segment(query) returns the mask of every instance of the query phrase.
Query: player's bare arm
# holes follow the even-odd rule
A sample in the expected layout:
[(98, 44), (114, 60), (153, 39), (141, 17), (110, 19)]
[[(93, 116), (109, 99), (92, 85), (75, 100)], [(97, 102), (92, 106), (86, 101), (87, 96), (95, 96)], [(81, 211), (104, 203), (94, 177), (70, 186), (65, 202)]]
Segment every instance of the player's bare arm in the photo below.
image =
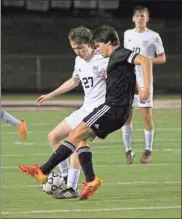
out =
[(140, 88), (138, 81), (137, 79), (136, 82), (136, 90), (139, 94)]
[(152, 63), (155, 64), (162, 64), (166, 62), (166, 57), (165, 53), (162, 53), (156, 56), (156, 57), (152, 59)]
[(40, 105), (41, 104), (46, 100), (51, 99), (56, 96), (67, 92), (73, 89), (78, 86), (79, 82), (79, 79), (77, 78), (73, 78), (73, 77), (71, 78), (65, 82), (59, 87), (53, 91), (47, 94), (43, 95), (41, 95), (41, 96), (37, 98), (36, 103), (36, 104)]
[(151, 80), (152, 80), (152, 60), (146, 57), (141, 55), (137, 55), (134, 61), (134, 64), (137, 65), (141, 65), (142, 67), (143, 74), (144, 80), (144, 90), (142, 91), (140, 91), (139, 96), (141, 102), (145, 102), (149, 96)]

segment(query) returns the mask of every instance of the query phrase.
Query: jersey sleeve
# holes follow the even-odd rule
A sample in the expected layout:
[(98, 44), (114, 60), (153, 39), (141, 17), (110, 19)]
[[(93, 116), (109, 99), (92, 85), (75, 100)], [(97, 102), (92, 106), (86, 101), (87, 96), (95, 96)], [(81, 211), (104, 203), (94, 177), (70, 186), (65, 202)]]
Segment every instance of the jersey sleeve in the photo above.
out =
[(131, 64), (134, 64), (134, 61), (137, 55), (139, 55), (139, 54), (133, 51), (129, 50), (130, 51), (128, 55), (127, 62)]
[(75, 63), (74, 70), (72, 76), (74, 78), (80, 79), (79, 78), (79, 69), (77, 65), (77, 59), (75, 59)]
[(162, 53), (164, 53), (164, 49), (162, 41), (160, 36), (158, 35), (160, 34), (157, 34), (154, 40), (154, 44), (156, 53), (158, 55)]
[(127, 48), (127, 35), (125, 30), (124, 35), (124, 43), (123, 41), (124, 48)]

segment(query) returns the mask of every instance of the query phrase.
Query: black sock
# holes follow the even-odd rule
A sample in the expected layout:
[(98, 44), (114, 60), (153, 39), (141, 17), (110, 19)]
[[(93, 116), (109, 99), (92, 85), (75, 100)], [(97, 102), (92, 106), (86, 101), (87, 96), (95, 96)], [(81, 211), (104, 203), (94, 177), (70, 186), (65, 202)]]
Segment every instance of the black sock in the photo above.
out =
[(67, 141), (66, 141), (61, 145), (57, 149), (52, 155), (47, 162), (40, 167), (40, 168), (43, 173), (43, 174), (47, 175), (61, 162), (68, 158), (75, 150), (75, 146), (69, 142)]
[(83, 171), (86, 178), (86, 182), (90, 182), (94, 180), (95, 176), (95, 175), (92, 162), (92, 153), (90, 148), (86, 146), (84, 147), (82, 147), (77, 150), (79, 151), (77, 151), (80, 163), (81, 166)]

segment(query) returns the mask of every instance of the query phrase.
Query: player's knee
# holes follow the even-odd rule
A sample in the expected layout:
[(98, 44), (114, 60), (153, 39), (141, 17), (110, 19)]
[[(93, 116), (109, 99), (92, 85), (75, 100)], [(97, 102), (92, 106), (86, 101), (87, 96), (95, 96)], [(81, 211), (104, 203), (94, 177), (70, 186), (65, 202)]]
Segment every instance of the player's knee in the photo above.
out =
[(53, 131), (49, 132), (48, 136), (48, 140), (51, 145), (53, 145), (59, 142), (61, 140), (60, 136), (59, 139), (55, 132), (51, 132)]

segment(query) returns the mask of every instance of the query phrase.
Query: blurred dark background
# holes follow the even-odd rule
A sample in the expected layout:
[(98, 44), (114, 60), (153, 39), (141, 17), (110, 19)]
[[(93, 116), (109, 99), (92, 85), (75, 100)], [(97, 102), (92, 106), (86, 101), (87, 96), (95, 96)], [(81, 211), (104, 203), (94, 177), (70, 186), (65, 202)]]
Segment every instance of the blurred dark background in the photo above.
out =
[[(149, 28), (159, 33), (162, 38), (167, 58), (167, 62), (162, 65), (156, 65), (154, 68), (154, 85), (155, 93), (170, 94), (181, 94), (182, 53), (182, 17), (181, 13), (182, 7), (181, 1), (166, 1), (162, 0), (142, 1), (134, 1), (130, 0), (126, 1), (116, 0), (25, 0), (1, 0), (2, 15), (1, 19), (2, 25), (2, 34), (1, 38), (2, 46), (2, 55), (1, 60), (2, 64), (1, 83), (3, 93), (10, 92), (20, 92), (24, 93), (41, 92), (47, 92), (57, 87), (63, 82), (71, 77), (73, 71), (75, 55), (70, 47), (67, 35), (70, 29), (79, 25), (85, 25), (89, 28), (93, 29), (103, 24), (108, 24), (113, 26), (118, 32), (122, 43), (123, 40), (123, 32), (127, 29), (135, 27), (131, 20), (134, 6), (141, 5), (148, 7), (150, 14), (150, 19)], [(75, 92), (80, 92), (82, 88), (78, 87)]]

